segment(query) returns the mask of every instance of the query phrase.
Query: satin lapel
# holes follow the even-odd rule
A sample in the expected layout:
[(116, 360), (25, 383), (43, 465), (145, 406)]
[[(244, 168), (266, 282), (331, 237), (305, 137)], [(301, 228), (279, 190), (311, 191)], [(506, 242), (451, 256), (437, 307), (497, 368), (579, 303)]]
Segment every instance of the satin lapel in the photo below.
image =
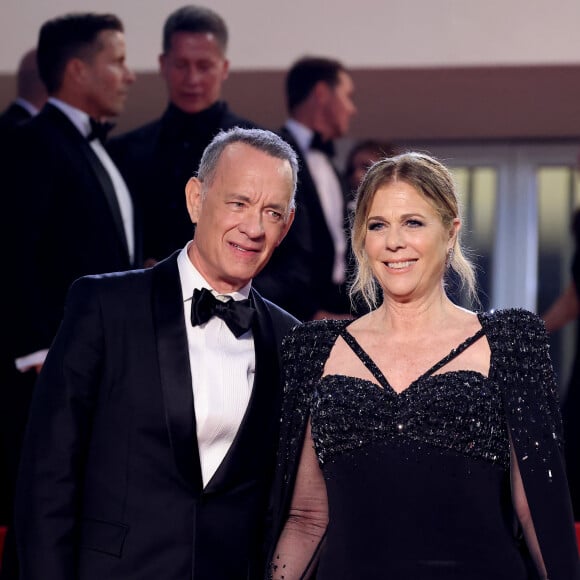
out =
[(128, 246), (123, 225), (122, 218), (117, 198), (113, 184), (106, 170), (87, 141), (81, 134), (64, 113), (49, 103), (43, 109), (53, 120), (67, 132), (74, 145), (76, 151), (80, 151), (90, 166), (102, 190), (111, 212), (116, 232), (125, 249), (127, 256), (129, 256)]
[(253, 391), (245, 414), (237, 434), (222, 463), (206, 487), (205, 492), (210, 493), (217, 491), (229, 483), (238, 481), (244, 473), (258, 474), (269, 471), (269, 462), (274, 460), (278, 439), (279, 420), (281, 399), (280, 368), (275, 335), (271, 316), (264, 302), (258, 294), (252, 290), (252, 298), (258, 314), (252, 328), (256, 358), (256, 364)]
[(111, 179), (109, 175), (99, 159), (86, 140), (82, 149), (102, 189), (111, 212), (117, 234), (121, 240), (127, 254), (129, 256), (128, 246), (123, 224), (121, 213), (116, 193)]
[(177, 263), (177, 252), (156, 266), (153, 271), (153, 309), (161, 382), (164, 398), (166, 418), (172, 449), (177, 467), (183, 477), (197, 492), (201, 491), (202, 485), (201, 470), (197, 443), (191, 372), (189, 357), (187, 336), (184, 321), (182, 294)]

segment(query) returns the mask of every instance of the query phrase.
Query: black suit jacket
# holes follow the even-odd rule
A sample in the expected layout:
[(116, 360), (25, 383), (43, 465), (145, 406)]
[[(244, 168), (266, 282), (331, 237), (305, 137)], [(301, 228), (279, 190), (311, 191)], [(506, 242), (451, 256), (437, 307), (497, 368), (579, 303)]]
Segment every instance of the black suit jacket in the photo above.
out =
[(203, 151), (218, 132), (238, 126), (249, 128), (257, 125), (232, 113), (224, 102), (217, 102), (208, 109), (197, 114), (189, 115), (170, 104), (161, 118), (126, 134), (110, 140), (107, 147), (132, 191), (140, 199), (143, 209), (144, 247), (145, 258), (163, 259), (192, 239), (194, 229), (188, 214), (185, 201), (185, 184), (196, 173)]
[(65, 318), (37, 383), (21, 465), (16, 506), (16, 526), (23, 580), (57, 579), (62, 580), (240, 580), (260, 577), (264, 563), (264, 532), (278, 436), (280, 399), (279, 343), (297, 321), (252, 290), (251, 297), (258, 312), (253, 332), (256, 355), (256, 375), (251, 400), (233, 445), (210, 482), (203, 489), (197, 442), (189, 357), (177, 258), (175, 254), (152, 269), (80, 279), (74, 284), (68, 298)]
[[(48, 103), (37, 116), (14, 131), (7, 170), (8, 182), (5, 191), (6, 209), (2, 218), (2, 234), (11, 250), (8, 260), (15, 273), (12, 279), (12, 296), (17, 354), (22, 355), (49, 347), (62, 317), (66, 291), (74, 280), (83, 275), (131, 269), (134, 265), (130, 261), (120, 211), (113, 186), (108, 174), (87, 141), (65, 115)], [(139, 230), (136, 224), (136, 261), (140, 262)], [(134, 222), (138, 224), (139, 217), (137, 209)]]
[[(0, 523), (6, 525), (11, 519), (12, 493), (18, 456), (17, 451), (20, 447), (21, 429), (24, 423), (22, 415), (27, 412), (29, 396), (34, 379), (34, 375), (22, 375), (15, 367), (10, 334), (4, 327), (2, 339), (3, 346), (0, 356)], [(9, 165), (5, 163), (12, 149), (11, 134), (18, 125), (31, 118), (31, 114), (23, 107), (14, 101), (0, 115), (0, 154), (4, 171)], [(4, 249), (12, 248), (13, 241), (6, 236)], [(5, 304), (9, 305), (8, 312), (13, 308), (9, 298), (5, 296)], [(18, 425), (19, 429), (12, 429)]]
[[(296, 212), (294, 222), (282, 244), (277, 248), (271, 260), (255, 280), (255, 286), (264, 296), (278, 304), (301, 320), (308, 320), (319, 310), (325, 310), (336, 313), (350, 313), (350, 305), (345, 285), (337, 285), (333, 283), (332, 277), (335, 253), (332, 237), (326, 222), (317, 189), (301, 150), (290, 132), (285, 127), (280, 130), (280, 136), (291, 145), (297, 154), (299, 162), (298, 184), (296, 194)], [(345, 229), (347, 226), (346, 205), (347, 201), (345, 196)]]
[(20, 123), (29, 120), (32, 116), (29, 111), (14, 101), (0, 115), (0, 134), (6, 130), (9, 130)]

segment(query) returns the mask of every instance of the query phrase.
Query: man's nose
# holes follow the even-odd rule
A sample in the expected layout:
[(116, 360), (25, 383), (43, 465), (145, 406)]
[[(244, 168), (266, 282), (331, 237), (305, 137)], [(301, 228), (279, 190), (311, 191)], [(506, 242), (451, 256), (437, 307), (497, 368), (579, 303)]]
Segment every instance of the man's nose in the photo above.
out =
[(127, 66), (126, 71), (125, 78), (127, 83), (130, 84), (134, 83), (136, 80), (136, 73), (129, 68)]
[(195, 66), (190, 66), (187, 70), (187, 81), (192, 84), (198, 82), (200, 76), (199, 69)]
[(244, 217), (240, 224), (239, 229), (249, 237), (252, 238), (256, 238), (261, 237), (264, 233), (264, 229), (263, 218), (261, 212), (247, 212)]

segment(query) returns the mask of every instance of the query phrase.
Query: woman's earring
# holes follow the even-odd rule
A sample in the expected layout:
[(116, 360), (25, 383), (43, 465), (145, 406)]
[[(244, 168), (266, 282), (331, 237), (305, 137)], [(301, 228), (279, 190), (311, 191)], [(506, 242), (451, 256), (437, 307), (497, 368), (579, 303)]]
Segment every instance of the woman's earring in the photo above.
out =
[(454, 253), (454, 249), (452, 248), (450, 248), (447, 253), (446, 259), (445, 262), (445, 267), (448, 268), (450, 267), (453, 259)]

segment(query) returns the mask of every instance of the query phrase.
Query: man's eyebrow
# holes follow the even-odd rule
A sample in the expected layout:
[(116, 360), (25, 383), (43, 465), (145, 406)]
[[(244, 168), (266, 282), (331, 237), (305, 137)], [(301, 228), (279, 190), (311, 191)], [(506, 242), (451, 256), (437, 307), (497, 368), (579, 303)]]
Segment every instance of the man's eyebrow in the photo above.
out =
[(288, 206), (283, 204), (277, 203), (273, 203), (268, 205), (268, 207), (277, 210), (281, 212), (285, 212), (286, 211)]
[[(232, 193), (227, 196), (228, 201), (229, 200), (243, 201), (251, 204), (252, 198), (246, 194), (238, 193)], [(287, 210), (287, 205), (279, 203), (268, 203), (267, 207), (283, 212)]]

